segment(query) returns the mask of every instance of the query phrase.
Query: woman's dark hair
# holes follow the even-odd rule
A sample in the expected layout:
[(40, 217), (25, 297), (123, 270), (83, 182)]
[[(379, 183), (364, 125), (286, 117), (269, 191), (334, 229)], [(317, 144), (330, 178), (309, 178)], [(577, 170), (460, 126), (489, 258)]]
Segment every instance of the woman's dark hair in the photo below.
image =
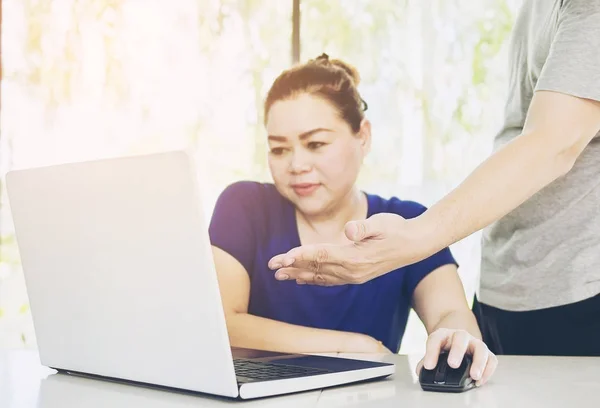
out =
[(272, 105), (277, 101), (292, 98), (302, 93), (306, 93), (323, 98), (332, 104), (338, 111), (342, 119), (346, 121), (354, 133), (358, 132), (367, 106), (358, 93), (357, 87), (360, 81), (360, 76), (354, 67), (340, 60), (330, 59), (327, 54), (323, 54), (317, 58), (300, 65), (295, 66), (283, 72), (274, 82), (267, 95), (264, 106), (265, 122)]

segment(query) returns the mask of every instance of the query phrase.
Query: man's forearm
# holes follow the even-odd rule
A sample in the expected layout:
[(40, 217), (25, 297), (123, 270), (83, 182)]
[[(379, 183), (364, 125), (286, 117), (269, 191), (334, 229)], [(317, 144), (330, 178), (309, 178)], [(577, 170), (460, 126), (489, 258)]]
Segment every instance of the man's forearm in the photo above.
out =
[[(416, 233), (425, 234), (422, 241), (429, 244), (428, 250), (432, 253), (464, 238), (499, 219), (517, 207), (536, 193), (571, 169), (579, 155), (600, 129), (600, 103), (554, 92), (536, 92), (532, 99), (526, 122), (522, 134), (499, 150), (481, 165), (457, 188), (419, 217), (414, 222)], [(419, 254), (427, 256), (431, 254)]]
[(524, 202), (537, 192), (570, 170), (576, 157), (576, 155), (546, 147), (540, 135), (530, 134), (521, 136), (499, 150), (482, 164), (458, 187), (420, 216), (414, 219), (416, 228), (426, 235), (431, 247), (428, 252), (433, 253), (458, 241), (481, 229), (502, 217)]

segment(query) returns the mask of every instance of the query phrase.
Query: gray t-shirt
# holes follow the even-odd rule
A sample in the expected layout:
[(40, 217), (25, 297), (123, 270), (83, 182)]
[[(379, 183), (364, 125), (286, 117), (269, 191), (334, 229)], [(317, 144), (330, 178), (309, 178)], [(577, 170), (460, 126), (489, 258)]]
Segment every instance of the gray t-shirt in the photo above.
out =
[[(479, 298), (481, 302), (502, 309), (515, 311), (534, 310), (577, 302), (600, 293), (600, 140), (599, 133), (585, 149), (570, 172), (549, 185), (502, 219), (483, 231), (481, 275)], [(553, 91), (589, 99), (600, 100), (600, 0), (524, 0), (511, 38), (509, 89), (503, 128), (495, 140), (495, 149), (518, 136), (522, 131), (528, 110), (534, 91)]]

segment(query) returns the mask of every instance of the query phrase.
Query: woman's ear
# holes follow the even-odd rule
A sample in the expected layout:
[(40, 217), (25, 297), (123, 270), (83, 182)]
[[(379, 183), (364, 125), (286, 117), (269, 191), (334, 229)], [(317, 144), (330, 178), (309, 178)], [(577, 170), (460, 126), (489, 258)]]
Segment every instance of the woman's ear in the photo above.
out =
[(361, 121), (360, 128), (358, 134), (363, 152), (363, 155), (366, 156), (370, 152), (371, 146), (371, 124), (369, 120), (365, 118)]

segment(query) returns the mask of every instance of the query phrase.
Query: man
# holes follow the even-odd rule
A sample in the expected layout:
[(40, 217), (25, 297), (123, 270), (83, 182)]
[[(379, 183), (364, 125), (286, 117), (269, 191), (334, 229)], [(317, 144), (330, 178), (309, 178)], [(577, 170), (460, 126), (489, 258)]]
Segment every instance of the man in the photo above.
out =
[[(485, 227), (483, 239), (480, 292), (474, 306), (486, 342), (493, 352), (500, 354), (600, 355), (600, 0), (531, 0), (524, 2), (516, 21), (511, 42), (509, 91), (503, 128), (496, 138), (495, 152), (457, 188), (417, 218), (406, 220), (391, 214), (381, 214), (362, 222), (349, 222), (346, 226), (347, 245), (304, 246), (273, 258), (270, 263), (278, 279), (295, 279), (303, 283), (330, 285), (366, 282), (402, 265), (411, 264)], [(425, 357), (425, 367), (431, 368), (437, 358), (432, 354)], [(451, 339), (437, 339), (440, 344)]]

